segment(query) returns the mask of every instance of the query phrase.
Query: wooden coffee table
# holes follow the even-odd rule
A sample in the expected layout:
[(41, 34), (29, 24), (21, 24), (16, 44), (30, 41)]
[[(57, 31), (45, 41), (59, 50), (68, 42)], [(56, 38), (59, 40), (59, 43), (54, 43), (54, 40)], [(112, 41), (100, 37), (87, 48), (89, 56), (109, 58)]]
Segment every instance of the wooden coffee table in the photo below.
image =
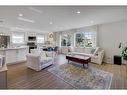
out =
[(69, 61), (78, 62), (76, 63), (83, 64), (83, 67), (86, 67), (84, 66), (86, 63), (87, 67), (88, 67), (88, 66), (91, 61), (91, 57), (87, 56), (75, 55), (67, 55), (66, 58), (68, 61), (69, 64)]

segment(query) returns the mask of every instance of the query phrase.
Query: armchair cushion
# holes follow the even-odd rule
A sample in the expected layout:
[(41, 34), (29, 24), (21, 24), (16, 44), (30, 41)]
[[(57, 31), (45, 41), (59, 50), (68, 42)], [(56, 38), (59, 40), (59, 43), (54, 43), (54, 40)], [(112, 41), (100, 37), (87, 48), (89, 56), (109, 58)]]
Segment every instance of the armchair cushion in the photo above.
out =
[(47, 67), (48, 66), (52, 65), (54, 60), (52, 59), (54, 58), (44, 57), (39, 55), (41, 54), (28, 54), (26, 55), (27, 59), (27, 64), (26, 62), (27, 67), (37, 71), (41, 71), (40, 70)]
[(91, 54), (91, 52), (92, 48), (90, 47), (86, 47), (85, 49), (85, 53), (90, 54)]
[(46, 55), (45, 51), (44, 51), (37, 49), (31, 49), (31, 54), (40, 55), (42, 57), (46, 57)]
[(92, 48), (94, 49), (91, 49), (91, 54), (95, 54), (94, 53), (96, 49)]
[(98, 52), (100, 48), (98, 47), (97, 46), (93, 54), (96, 55), (97, 55)]

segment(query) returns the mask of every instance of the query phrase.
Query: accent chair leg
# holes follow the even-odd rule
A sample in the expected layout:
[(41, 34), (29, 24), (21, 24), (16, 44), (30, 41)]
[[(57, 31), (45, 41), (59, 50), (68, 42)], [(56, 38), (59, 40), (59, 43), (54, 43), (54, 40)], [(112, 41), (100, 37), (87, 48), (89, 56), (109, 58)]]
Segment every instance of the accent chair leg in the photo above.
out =
[(83, 68), (85, 68), (84, 64), (83, 63)]

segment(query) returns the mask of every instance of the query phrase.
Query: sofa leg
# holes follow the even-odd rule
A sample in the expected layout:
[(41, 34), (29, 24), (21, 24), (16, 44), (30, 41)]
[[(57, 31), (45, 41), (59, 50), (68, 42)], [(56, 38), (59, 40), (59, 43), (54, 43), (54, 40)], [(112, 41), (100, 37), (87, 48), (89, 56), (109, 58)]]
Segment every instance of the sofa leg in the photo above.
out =
[(87, 64), (87, 69), (89, 66), (89, 64)]
[(85, 68), (84, 64), (83, 63), (83, 68)]
[(83, 68), (87, 68), (88, 70), (89, 64), (85, 64), (87, 65), (86, 67), (84, 63), (83, 66)]

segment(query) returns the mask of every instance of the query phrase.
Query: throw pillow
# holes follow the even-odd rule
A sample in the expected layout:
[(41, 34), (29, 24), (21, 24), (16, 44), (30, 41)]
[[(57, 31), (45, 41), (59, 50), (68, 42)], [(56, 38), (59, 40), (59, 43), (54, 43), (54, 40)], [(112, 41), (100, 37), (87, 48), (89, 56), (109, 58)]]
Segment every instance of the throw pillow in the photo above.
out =
[(94, 53), (96, 49), (92, 48), (94, 49), (91, 49), (91, 54), (95, 54)]
[(91, 50), (92, 48), (91, 47), (87, 47), (86, 49), (85, 47), (85, 53), (90, 54), (91, 54)]
[(99, 50), (99, 47), (96, 47), (96, 49), (94, 53), (94, 55), (97, 55)]

